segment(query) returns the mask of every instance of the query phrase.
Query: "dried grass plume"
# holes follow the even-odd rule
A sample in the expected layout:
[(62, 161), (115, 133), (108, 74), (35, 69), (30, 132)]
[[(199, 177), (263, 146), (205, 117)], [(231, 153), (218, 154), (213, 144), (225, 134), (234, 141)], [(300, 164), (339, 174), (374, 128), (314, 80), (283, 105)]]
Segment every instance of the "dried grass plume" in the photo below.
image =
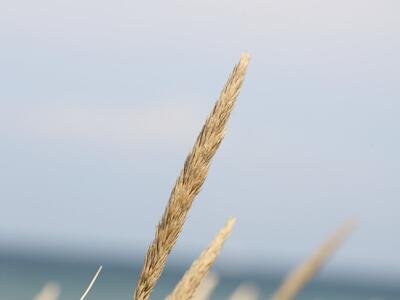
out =
[(229, 300), (258, 300), (260, 292), (256, 285), (251, 283), (241, 283), (235, 290), (229, 298)]
[(58, 283), (52, 282), (47, 282), (42, 289), (34, 298), (34, 300), (56, 300), (59, 298), (61, 291), (61, 289)]
[(194, 261), (189, 270), (186, 272), (173, 291), (165, 300), (191, 300), (200, 284), (211, 268), (219, 254), (222, 248), (224, 243), (229, 236), (233, 228), (235, 222), (235, 218), (231, 218), (215, 237), (207, 249), (202, 252), (198, 259)]
[(151, 292), (162, 273), (168, 256), (176, 242), (184, 224), (187, 214), (195, 197), (199, 192), (206, 178), (211, 161), (224, 137), (225, 127), (231, 113), (244, 79), (245, 74), (249, 61), (249, 56), (245, 54), (241, 56), (239, 63), (234, 68), (214, 107), (212, 112), (206, 121), (191, 151), (185, 161), (184, 166), (171, 192), (168, 203), (161, 219), (157, 226), (154, 240), (149, 247), (144, 261), (144, 265), (136, 286), (133, 298), (135, 300), (147, 300)]
[(330, 238), (317, 249), (315, 253), (289, 274), (272, 298), (272, 300), (288, 300), (293, 299), (300, 290), (314, 277), (316, 273), (355, 228), (355, 221), (350, 221), (341, 226)]
[(213, 292), (217, 286), (219, 281), (219, 278), (217, 274), (212, 272), (209, 272), (203, 280), (195, 293), (192, 298), (192, 300), (208, 300)]

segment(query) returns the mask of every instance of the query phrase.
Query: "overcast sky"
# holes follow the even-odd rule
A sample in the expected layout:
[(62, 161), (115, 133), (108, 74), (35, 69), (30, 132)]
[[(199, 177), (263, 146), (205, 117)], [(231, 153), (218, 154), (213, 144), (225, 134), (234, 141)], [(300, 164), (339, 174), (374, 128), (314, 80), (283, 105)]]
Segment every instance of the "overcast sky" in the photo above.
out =
[(243, 51), (250, 52), (252, 60), (246, 81), (230, 123), (227, 137), (215, 159), (202, 193), (196, 200), (176, 249), (176, 255), (196, 256), (232, 214), (239, 219), (221, 260), (225, 264), (264, 265), (297, 261), (306, 255), (346, 219), (357, 218), (359, 227), (330, 264), (329, 268), (400, 273), (400, 184), (400, 117), (400, 1), (310, 1), (130, 1), (54, 0), (24, 1), (0, 1), (0, 140), (0, 241), (4, 246), (31, 244), (33, 248), (141, 257), (150, 240), (184, 159), (233, 66)]

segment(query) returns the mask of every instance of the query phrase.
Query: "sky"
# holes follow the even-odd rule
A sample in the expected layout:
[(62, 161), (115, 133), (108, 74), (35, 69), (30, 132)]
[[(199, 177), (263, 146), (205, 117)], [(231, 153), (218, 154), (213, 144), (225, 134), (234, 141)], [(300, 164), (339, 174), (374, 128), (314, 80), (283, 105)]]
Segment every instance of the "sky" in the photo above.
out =
[(378, 1), (253, 1), (112, 1), (17, 0), (0, 2), (0, 140), (0, 249), (18, 245), (23, 248), (118, 257), (141, 257), (154, 234), (155, 225), (162, 213), (183, 161), (233, 66), (244, 51), (252, 56), (245, 84), (228, 127), (227, 136), (213, 162), (208, 179), (193, 206), (172, 259), (196, 257), (231, 215), (239, 220), (220, 260), (220, 264), (243, 267), (293, 263), (302, 259), (347, 219), (357, 219), (358, 228), (329, 264), (326, 270), (348, 270), (361, 274), (366, 271), (376, 274), (400, 273), (399, 205), (400, 151), (400, 84), (400, 36), (399, 1)]

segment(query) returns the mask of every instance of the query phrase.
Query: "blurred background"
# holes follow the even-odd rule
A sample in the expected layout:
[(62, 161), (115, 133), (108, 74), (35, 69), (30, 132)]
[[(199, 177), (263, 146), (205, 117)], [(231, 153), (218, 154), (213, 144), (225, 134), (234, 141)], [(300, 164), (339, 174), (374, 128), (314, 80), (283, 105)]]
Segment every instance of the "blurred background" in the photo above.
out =
[(297, 299), (400, 299), (399, 178), (400, 84), (400, 2), (392, 0), (300, 1), (115, 1), (15, 0), (0, 2), (0, 183), (0, 300), (32, 299), (48, 280), (60, 283), (62, 300), (79, 298), (100, 263), (104, 269), (88, 299), (130, 299), (149, 243), (183, 162), (230, 72), (242, 52), (249, 52), (252, 58), (245, 84), (228, 128), (228, 134), (213, 162), (209, 176), (189, 215), (187, 223), (152, 299), (159, 299), (167, 295), (184, 271), (205, 247), (230, 216), (237, 216), (238, 222), (213, 270), (221, 277), (213, 299), (226, 299), (241, 281), (250, 281), (258, 285), (265, 300), (284, 275), (306, 257), (344, 221), (355, 218), (359, 227)]

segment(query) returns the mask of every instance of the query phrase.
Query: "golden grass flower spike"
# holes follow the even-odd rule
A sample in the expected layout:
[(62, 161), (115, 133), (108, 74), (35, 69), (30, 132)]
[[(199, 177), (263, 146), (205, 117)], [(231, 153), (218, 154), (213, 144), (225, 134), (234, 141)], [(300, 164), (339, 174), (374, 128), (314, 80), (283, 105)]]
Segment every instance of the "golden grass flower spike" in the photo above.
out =
[(229, 236), (233, 228), (235, 222), (235, 218), (231, 218), (227, 223), (220, 231), (214, 239), (206, 250), (202, 252), (198, 259), (194, 261), (189, 270), (186, 272), (173, 291), (165, 300), (189, 300), (192, 298), (200, 284), (211, 268), (219, 254), (222, 248), (224, 243)]
[(212, 111), (205, 123), (191, 151), (185, 161), (184, 166), (172, 190), (169, 200), (162, 217), (156, 229), (155, 237), (148, 249), (144, 262), (143, 268), (136, 286), (133, 299), (136, 300), (147, 300), (151, 292), (162, 273), (167, 260), (167, 258), (175, 244), (184, 224), (188, 212), (196, 195), (198, 194), (206, 178), (210, 164), (212, 158), (216, 152), (224, 136), (225, 127), (230, 115), (244, 79), (246, 69), (249, 62), (249, 55), (242, 55), (239, 63), (235, 66)]
[(342, 226), (326, 241), (315, 251), (316, 252), (289, 274), (272, 298), (272, 300), (288, 300), (293, 299), (300, 290), (314, 277), (317, 272), (342, 243), (345, 239), (353, 230), (356, 224), (352, 221), (346, 223)]
[(208, 300), (213, 292), (217, 286), (219, 281), (219, 278), (217, 274), (212, 272), (209, 272), (203, 280), (195, 293), (192, 298), (192, 300)]

